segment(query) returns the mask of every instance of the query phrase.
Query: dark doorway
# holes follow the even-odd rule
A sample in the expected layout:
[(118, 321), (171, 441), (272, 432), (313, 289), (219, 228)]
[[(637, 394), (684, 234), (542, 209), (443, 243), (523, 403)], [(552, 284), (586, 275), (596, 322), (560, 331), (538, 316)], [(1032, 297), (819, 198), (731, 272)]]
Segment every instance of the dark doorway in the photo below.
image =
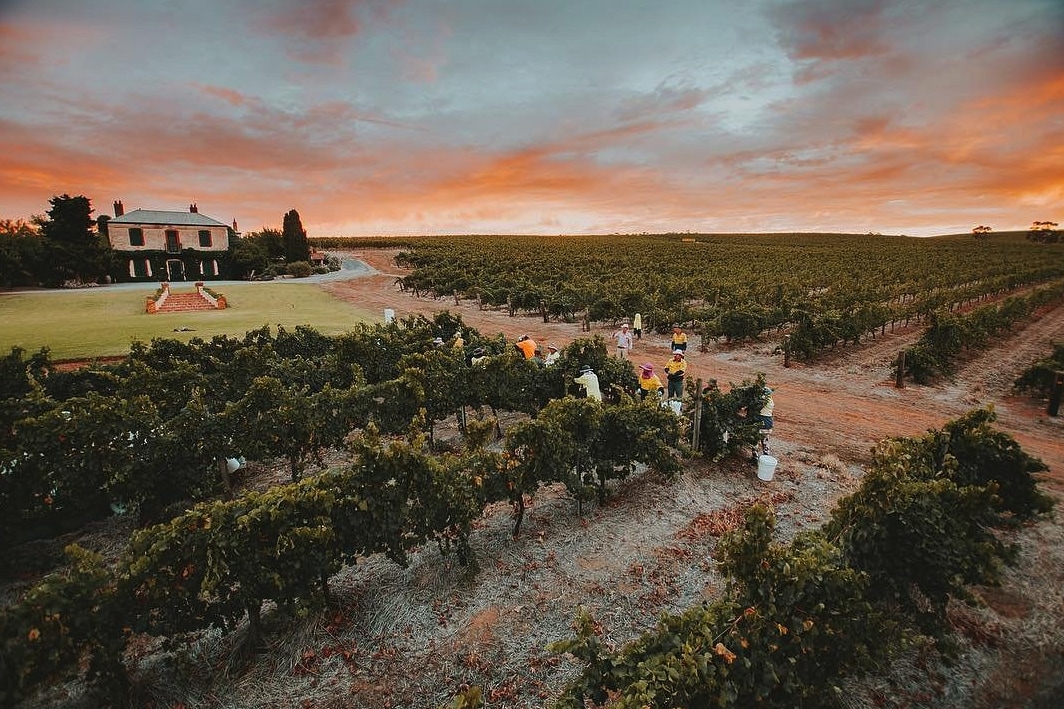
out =
[(168, 280), (172, 282), (185, 280), (184, 269), (182, 260), (172, 259), (167, 261), (167, 272)]

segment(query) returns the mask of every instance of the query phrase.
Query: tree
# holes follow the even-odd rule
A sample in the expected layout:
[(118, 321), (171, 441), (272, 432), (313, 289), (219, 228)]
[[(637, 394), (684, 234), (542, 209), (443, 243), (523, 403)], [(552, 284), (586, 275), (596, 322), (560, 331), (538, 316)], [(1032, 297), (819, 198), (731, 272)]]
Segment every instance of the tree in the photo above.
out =
[(241, 241), (258, 245), (264, 252), (268, 260), (279, 259), (283, 258), (285, 254), (284, 246), (281, 232), (278, 229), (265, 227), (259, 231), (247, 233), (242, 237)]
[(65, 194), (50, 199), (51, 208), (45, 218), (38, 218), (37, 224), (46, 245), (45, 254), (49, 261), (49, 277), (44, 279), (56, 285), (69, 280), (85, 282), (94, 282), (106, 274), (109, 266), (109, 247), (93, 230), (92, 207), (89, 198), (82, 196), (73, 197)]
[(293, 209), (285, 214), (283, 222), (283, 238), (285, 259), (287, 263), (291, 263), (300, 261), (309, 262), (310, 258), (310, 249), (306, 231), (303, 227), (298, 212)]
[(1027, 239), (1038, 242), (1047, 243), (1056, 243), (1060, 241), (1064, 235), (1061, 231), (1057, 229), (1058, 223), (1051, 221), (1033, 221), (1027, 235)]
[(234, 276), (238, 278), (247, 278), (253, 273), (261, 274), (266, 271), (269, 264), (269, 259), (267, 250), (260, 240), (249, 238), (236, 238), (230, 240), (230, 261)]
[(984, 225), (980, 225), (973, 228), (972, 231), (973, 235), (977, 238), (983, 238), (988, 237), (992, 230), (991, 227)]
[(43, 242), (34, 227), (22, 220), (0, 219), (0, 285), (5, 287), (37, 285), (40, 281), (43, 247)]

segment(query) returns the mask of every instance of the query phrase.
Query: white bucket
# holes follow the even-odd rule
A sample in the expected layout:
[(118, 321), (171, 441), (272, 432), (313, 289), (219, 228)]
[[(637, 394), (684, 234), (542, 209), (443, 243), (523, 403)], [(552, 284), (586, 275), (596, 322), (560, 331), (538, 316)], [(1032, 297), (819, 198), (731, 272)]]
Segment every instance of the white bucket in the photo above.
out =
[(775, 457), (768, 455), (760, 455), (758, 459), (758, 464), (757, 477), (763, 481), (771, 481), (774, 475), (774, 471), (777, 465), (778, 461)]

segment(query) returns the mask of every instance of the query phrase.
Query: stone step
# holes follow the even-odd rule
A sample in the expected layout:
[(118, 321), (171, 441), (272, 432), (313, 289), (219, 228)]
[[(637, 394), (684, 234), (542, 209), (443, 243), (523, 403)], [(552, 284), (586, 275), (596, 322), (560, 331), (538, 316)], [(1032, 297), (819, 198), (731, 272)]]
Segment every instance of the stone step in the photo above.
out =
[(162, 306), (157, 312), (163, 313), (176, 312), (185, 312), (207, 310), (211, 310), (215, 308), (210, 302), (197, 293), (171, 293), (164, 302)]

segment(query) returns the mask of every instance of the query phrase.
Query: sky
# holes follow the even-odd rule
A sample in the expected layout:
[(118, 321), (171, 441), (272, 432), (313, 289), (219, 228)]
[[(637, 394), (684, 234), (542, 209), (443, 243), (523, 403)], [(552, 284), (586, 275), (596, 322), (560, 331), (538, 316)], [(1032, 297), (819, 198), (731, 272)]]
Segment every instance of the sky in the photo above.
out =
[(431, 234), (556, 234), (670, 232), (835, 232), (925, 235), (968, 232), (979, 224), (1000, 231), (1026, 228), (1034, 221), (1064, 222), (1064, 0), (0, 0), (0, 220), (46, 213), (55, 195), (89, 196), (97, 214), (111, 214), (115, 199), (131, 209), (185, 210), (194, 202), (201, 213), (248, 231), (281, 227), (284, 213), (296, 208), (310, 237)]

